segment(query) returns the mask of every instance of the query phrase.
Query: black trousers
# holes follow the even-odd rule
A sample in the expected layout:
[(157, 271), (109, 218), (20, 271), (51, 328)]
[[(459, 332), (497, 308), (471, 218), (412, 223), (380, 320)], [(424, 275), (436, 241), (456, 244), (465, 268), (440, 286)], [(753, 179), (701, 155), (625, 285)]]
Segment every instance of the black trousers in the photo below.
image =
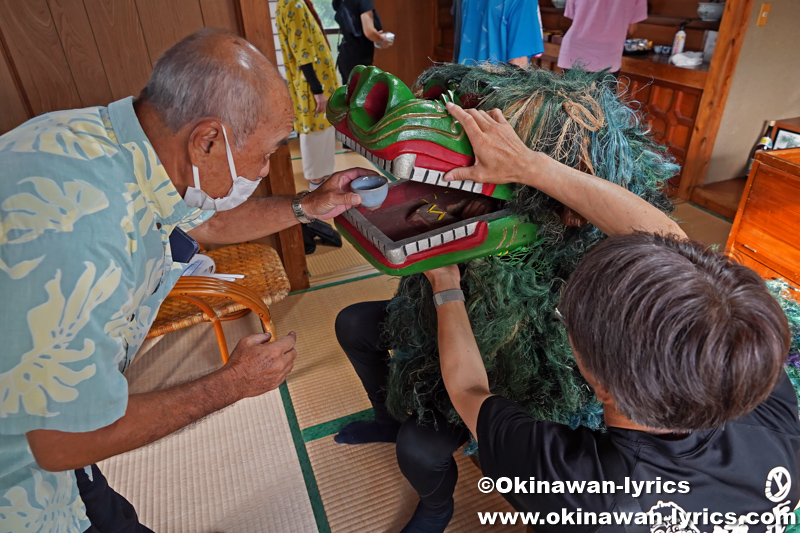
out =
[(87, 515), (92, 524), (86, 533), (154, 533), (150, 529), (141, 524), (133, 506), (121, 495), (109, 487), (106, 479), (100, 471), (96, 464), (91, 465), (92, 480), (83, 469), (74, 470), (80, 495), (85, 505)]
[[(437, 418), (438, 430), (432, 422), (419, 424), (417, 418), (411, 418), (403, 422), (397, 437), (396, 451), (399, 467), (426, 506), (433, 509), (448, 505), (458, 479), (458, 471), (453, 453), (468, 440), (469, 433), (466, 428), (455, 428), (448, 425), (439, 414)], [(385, 422), (392, 420), (385, 406), (389, 369), (389, 352), (380, 340), (380, 325), (385, 320), (387, 300), (355, 304), (342, 310), (337, 317), (335, 326), (337, 338), (359, 377), (374, 408), (376, 420)]]

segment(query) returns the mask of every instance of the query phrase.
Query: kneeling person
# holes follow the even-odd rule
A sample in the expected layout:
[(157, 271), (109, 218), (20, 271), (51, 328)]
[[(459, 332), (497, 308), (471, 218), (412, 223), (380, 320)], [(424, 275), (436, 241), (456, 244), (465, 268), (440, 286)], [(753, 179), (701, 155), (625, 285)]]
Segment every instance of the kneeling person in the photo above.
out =
[[(673, 221), (625, 189), (565, 166), (528, 149), (518, 140), (502, 115), (450, 107), (469, 134), (480, 164), (451, 172), (445, 179), (466, 179), (486, 183), (514, 181), (537, 188), (579, 213), (611, 237), (591, 251), (571, 276), (554, 318), (565, 323), (578, 367), (603, 404), (607, 434), (534, 419), (515, 403), (492, 394), (463, 301), (451, 301), (438, 306), (438, 338), (442, 375), (452, 403), (477, 440), (482, 469), (486, 477), (544, 481), (613, 481), (620, 486), (628, 476), (633, 497), (620, 493), (536, 493), (537, 483), (524, 493), (503, 494), (517, 510), (543, 513), (579, 510), (581, 517), (622, 510), (652, 512), (666, 524), (696, 512), (740, 519), (749, 513), (788, 516), (798, 503), (800, 492), (796, 482), (800, 436), (797, 399), (782, 366), (789, 348), (789, 330), (785, 315), (757, 273), (690, 240)], [(427, 273), (434, 293), (460, 289), (459, 269), (453, 265)], [(537, 533), (563, 528), (573, 531), (596, 529), (576, 523), (557, 527), (537, 525)], [(696, 523), (700, 531), (714, 525)], [(622, 525), (612, 525), (610, 531), (622, 531)]]

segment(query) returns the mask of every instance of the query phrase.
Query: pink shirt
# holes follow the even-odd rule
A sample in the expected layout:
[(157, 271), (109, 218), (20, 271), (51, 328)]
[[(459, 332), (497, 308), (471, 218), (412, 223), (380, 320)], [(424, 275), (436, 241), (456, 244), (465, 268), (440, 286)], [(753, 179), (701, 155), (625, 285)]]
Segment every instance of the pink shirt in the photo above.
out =
[(562, 40), (558, 62), (560, 68), (572, 68), (576, 63), (580, 63), (589, 71), (596, 72), (608, 68), (612, 71), (619, 71), (628, 25), (647, 19), (647, 7), (646, 0), (567, 0), (564, 16), (574, 21)]

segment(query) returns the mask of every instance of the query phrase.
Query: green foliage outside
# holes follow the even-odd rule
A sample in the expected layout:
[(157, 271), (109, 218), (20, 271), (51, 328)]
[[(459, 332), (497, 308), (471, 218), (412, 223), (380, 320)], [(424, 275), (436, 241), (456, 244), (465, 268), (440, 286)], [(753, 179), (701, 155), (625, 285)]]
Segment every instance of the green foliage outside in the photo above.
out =
[(331, 0), (312, 0), (312, 1), (323, 25), (324, 29), (338, 29), (338, 25), (334, 19), (335, 13), (334, 9), (333, 9)]

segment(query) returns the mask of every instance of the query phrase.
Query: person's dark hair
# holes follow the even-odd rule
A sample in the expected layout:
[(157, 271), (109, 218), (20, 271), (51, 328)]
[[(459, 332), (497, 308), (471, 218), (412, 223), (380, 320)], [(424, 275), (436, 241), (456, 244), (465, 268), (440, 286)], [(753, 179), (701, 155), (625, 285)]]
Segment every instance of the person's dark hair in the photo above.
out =
[(609, 390), (620, 412), (639, 425), (661, 430), (684, 431), (712, 428), (749, 413), (772, 392), (788, 351), (789, 333), (787, 318), (761, 278), (752, 270), (700, 243), (644, 233), (610, 237), (588, 253), (569, 279), (559, 307), (581, 365)]

